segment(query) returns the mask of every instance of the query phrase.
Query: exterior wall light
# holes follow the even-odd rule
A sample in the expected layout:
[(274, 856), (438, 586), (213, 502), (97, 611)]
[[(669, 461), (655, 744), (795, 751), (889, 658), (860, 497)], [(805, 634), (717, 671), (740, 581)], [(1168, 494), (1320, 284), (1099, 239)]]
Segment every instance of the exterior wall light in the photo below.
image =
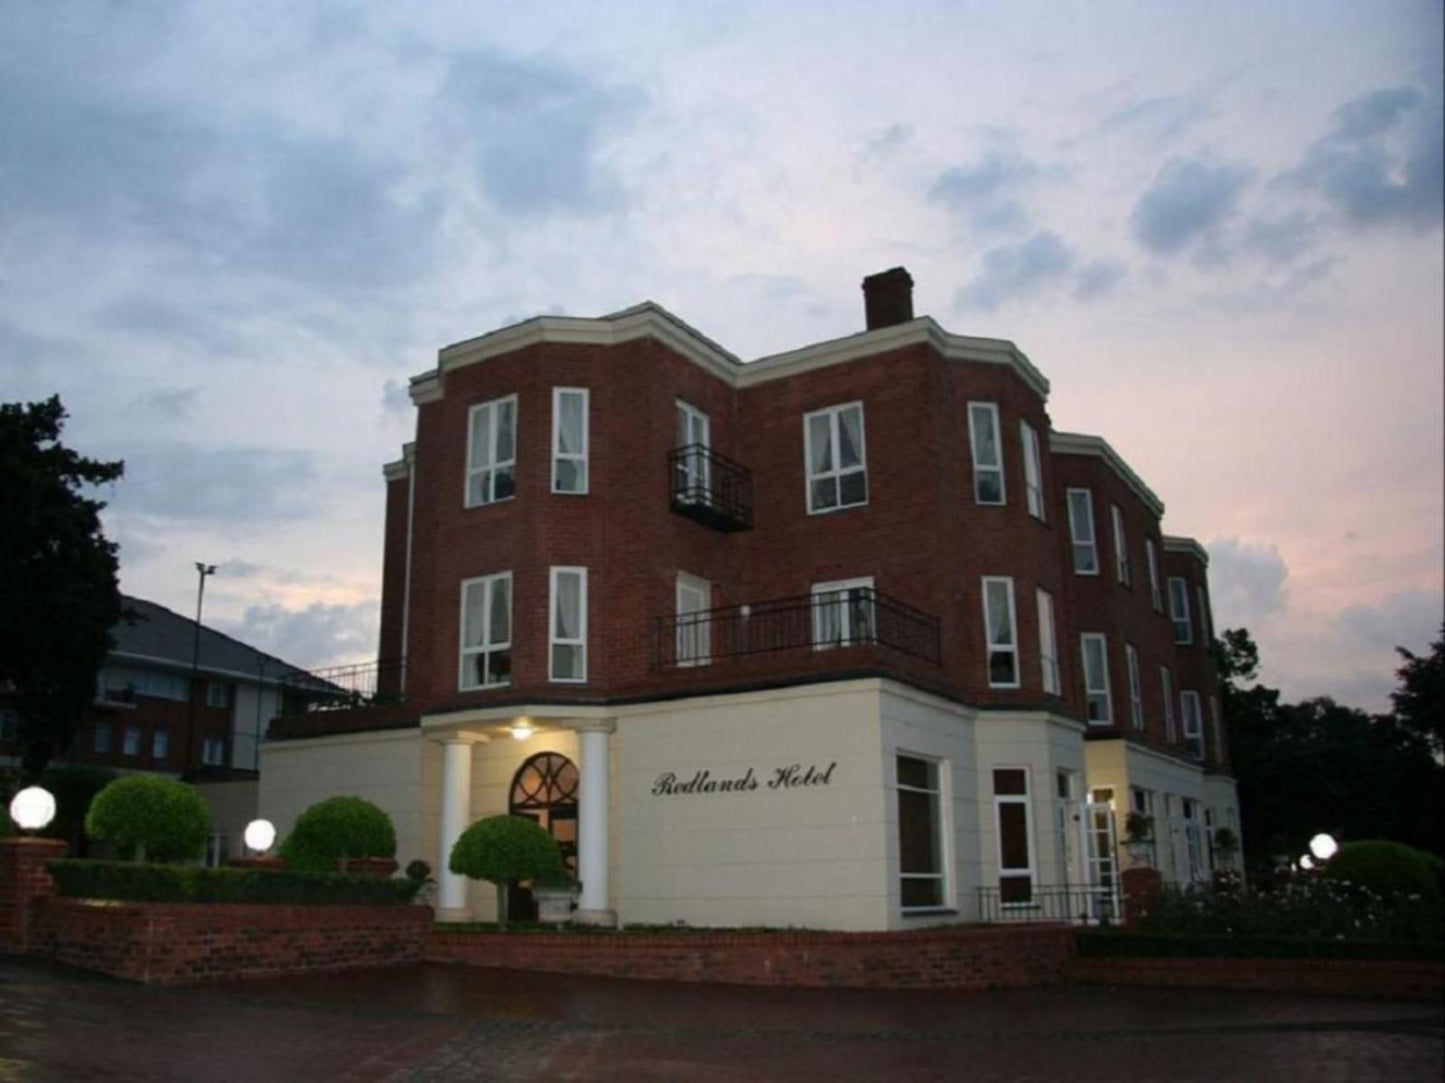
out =
[(1309, 851), (1318, 861), (1327, 862), (1338, 852), (1338, 844), (1332, 836), (1326, 833), (1321, 833), (1314, 836), (1309, 843)]
[(510, 732), (512, 737), (517, 740), (526, 740), (535, 734), (535, 729), (527, 718), (519, 718), (510, 728)]
[(51, 823), (56, 813), (56, 803), (52, 794), (40, 786), (32, 786), (21, 790), (13, 798), (9, 807), (9, 814), (14, 823), (24, 831), (34, 832), (43, 829)]
[(245, 828), (243, 838), (246, 848), (256, 854), (263, 854), (271, 848), (276, 838), (276, 829), (270, 821), (263, 819), (257, 819), (250, 822)]

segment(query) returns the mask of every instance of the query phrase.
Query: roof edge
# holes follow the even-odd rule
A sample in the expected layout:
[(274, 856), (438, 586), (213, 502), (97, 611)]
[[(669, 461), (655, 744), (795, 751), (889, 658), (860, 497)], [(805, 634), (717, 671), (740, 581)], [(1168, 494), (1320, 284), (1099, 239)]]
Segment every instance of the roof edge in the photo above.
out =
[(1051, 452), (1060, 454), (1089, 455), (1103, 459), (1125, 483), (1158, 517), (1162, 518), (1165, 510), (1165, 504), (1112, 447), (1103, 437), (1088, 434), (1054, 431), (1050, 433), (1049, 446)]

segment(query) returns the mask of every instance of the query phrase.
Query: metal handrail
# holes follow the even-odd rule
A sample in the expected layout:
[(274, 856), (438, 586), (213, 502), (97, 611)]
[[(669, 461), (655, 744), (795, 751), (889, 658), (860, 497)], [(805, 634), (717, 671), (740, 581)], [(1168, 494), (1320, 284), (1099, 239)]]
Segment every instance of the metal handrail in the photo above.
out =
[(295, 671), (282, 678), (282, 715), (363, 707), (396, 705), (405, 702), (405, 659), (389, 659), (375, 662), (325, 668), (307, 672)]
[(730, 526), (750, 528), (752, 524), (753, 499), (751, 470), (699, 442), (674, 448), (669, 454), (669, 468), (671, 479), (670, 500), (674, 511), (703, 518), (725, 520)]
[[(717, 659), (788, 650), (877, 645), (939, 665), (941, 658), (939, 618), (873, 589), (859, 587), (837, 594), (800, 595), (654, 618), (654, 665), (660, 668), (698, 665)], [(834, 638), (822, 639), (825, 630), (833, 630)]]

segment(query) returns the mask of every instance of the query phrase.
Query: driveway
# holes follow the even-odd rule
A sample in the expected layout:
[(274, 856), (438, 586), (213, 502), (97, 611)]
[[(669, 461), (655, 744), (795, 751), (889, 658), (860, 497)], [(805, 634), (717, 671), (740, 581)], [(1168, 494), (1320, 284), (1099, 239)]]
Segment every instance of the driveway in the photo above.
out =
[(791, 990), (620, 981), (432, 965), (187, 988), (148, 988), (29, 960), (0, 957), (0, 1080), (360, 1080), (952, 1080), (1269, 1080), (1438, 1080), (1445, 1071), (1445, 1009), (1438, 1005), (1203, 991), (1079, 987), (966, 993)]

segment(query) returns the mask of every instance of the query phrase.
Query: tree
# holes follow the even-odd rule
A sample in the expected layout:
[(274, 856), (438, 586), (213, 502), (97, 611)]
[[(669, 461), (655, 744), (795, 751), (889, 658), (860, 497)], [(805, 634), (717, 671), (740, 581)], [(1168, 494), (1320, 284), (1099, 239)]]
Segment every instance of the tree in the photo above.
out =
[(349, 858), (392, 858), (396, 849), (395, 829), (389, 814), (372, 802), (353, 796), (335, 796), (314, 804), (301, 813), (280, 851), (289, 868), (312, 871), (336, 871)]
[(1257, 879), (1268, 879), (1272, 857), (1300, 855), (1312, 835), (1325, 830), (1346, 840), (1388, 839), (1436, 852), (1441, 852), (1442, 768), (1419, 733), (1394, 715), (1373, 716), (1324, 697), (1283, 704), (1278, 691), (1258, 684), (1246, 686), (1257, 674), (1260, 654), (1246, 630), (1226, 630), (1215, 644), (1222, 681), (1222, 704), (1228, 730), (1231, 765), (1238, 781), (1245, 854)]
[(179, 862), (203, 856), (211, 824), (210, 808), (194, 787), (176, 780), (148, 774), (134, 774), (113, 781), (93, 799), (85, 821), (86, 831), (95, 840), (113, 844), (124, 856), (154, 862)]
[(555, 877), (565, 870), (558, 843), (538, 824), (527, 818), (508, 815), (495, 815), (475, 822), (465, 830), (454, 845), (449, 858), (449, 871), (475, 879), (485, 880), (496, 885), (498, 922), (504, 929), (507, 921), (507, 886), (527, 880)]
[(1395, 715), (1401, 724), (1426, 740), (1437, 757), (1445, 754), (1445, 623), (1442, 623), (1439, 638), (1432, 644), (1429, 656), (1418, 656), (1403, 647), (1395, 648), (1405, 663), (1395, 672), (1401, 685), (1392, 695)]
[(43, 402), (0, 404), (0, 488), (6, 508), (0, 518), (0, 689), (12, 688), (21, 720), (22, 767), (27, 778), (36, 778), (47, 762), (67, 749), (94, 697), (95, 677), (113, 643), (110, 631), (123, 615), (117, 583), (117, 547), (103, 536), (99, 515), (104, 503), (84, 495), (84, 487), (114, 481), (123, 474), (123, 463), (87, 459), (59, 442), (66, 414), (57, 395)]

